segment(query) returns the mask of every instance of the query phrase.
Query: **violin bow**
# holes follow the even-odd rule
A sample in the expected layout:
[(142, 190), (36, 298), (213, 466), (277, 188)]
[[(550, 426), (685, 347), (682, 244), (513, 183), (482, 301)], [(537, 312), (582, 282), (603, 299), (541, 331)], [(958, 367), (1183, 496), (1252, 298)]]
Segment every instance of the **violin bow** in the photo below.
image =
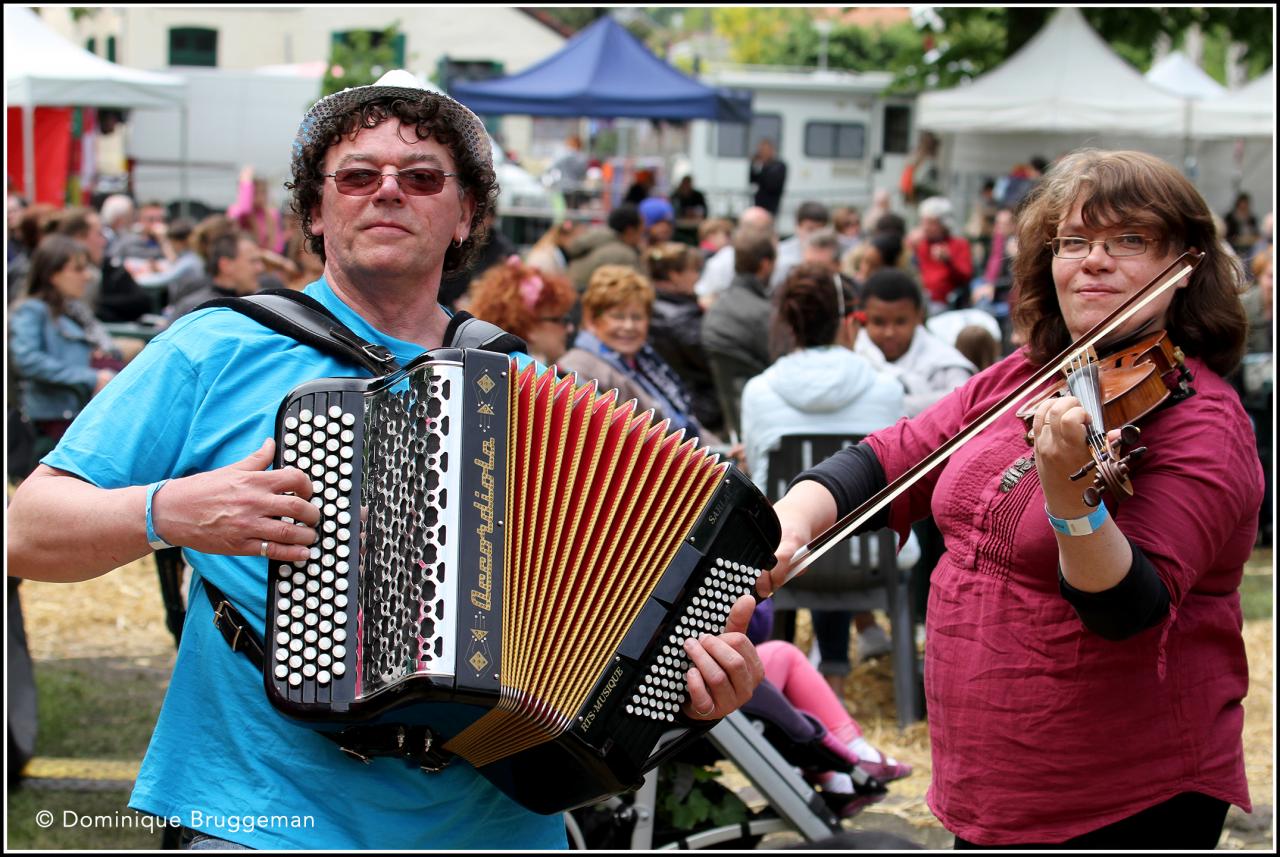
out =
[(1112, 312), (1035, 373), (1019, 387), (1012, 391), (918, 463), (794, 553), (784, 585), (805, 570), (834, 546), (850, 536), (894, 500), (945, 461), (962, 446), (998, 419), (1023, 398), (1071, 363), (1081, 351), (1093, 348), (1159, 297), (1176, 286), (1191, 274), (1204, 257), (1202, 252), (1186, 251)]

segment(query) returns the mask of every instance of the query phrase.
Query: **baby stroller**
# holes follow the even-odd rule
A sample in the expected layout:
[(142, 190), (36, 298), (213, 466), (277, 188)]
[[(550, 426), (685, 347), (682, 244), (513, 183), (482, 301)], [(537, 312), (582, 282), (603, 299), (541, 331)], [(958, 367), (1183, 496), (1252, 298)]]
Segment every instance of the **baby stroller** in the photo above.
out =
[[(640, 789), (565, 814), (570, 846), (577, 849), (628, 849), (632, 850), (710, 848), (751, 851), (767, 833), (793, 829), (809, 842), (827, 839), (842, 829), (841, 820), (884, 798), (885, 786), (822, 745), (825, 729), (817, 719), (794, 707), (775, 686), (764, 680), (746, 706), (723, 719), (707, 735), (649, 773)], [(754, 811), (714, 777), (712, 766), (726, 758), (747, 778), (767, 806)], [(855, 795), (822, 792), (809, 783), (808, 776), (823, 771), (846, 771), (854, 781)]]

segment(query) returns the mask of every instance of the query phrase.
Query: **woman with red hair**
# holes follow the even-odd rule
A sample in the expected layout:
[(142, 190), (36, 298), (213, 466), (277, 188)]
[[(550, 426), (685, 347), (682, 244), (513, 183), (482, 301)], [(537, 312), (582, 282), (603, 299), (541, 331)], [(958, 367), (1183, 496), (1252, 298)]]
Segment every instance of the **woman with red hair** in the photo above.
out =
[(552, 365), (565, 351), (573, 323), (570, 313), (577, 299), (576, 291), (564, 276), (546, 273), (521, 261), (518, 256), (512, 255), (505, 264), (494, 266), (471, 285), (468, 309), (474, 316), (497, 325), (527, 342), (529, 354), (545, 365)]

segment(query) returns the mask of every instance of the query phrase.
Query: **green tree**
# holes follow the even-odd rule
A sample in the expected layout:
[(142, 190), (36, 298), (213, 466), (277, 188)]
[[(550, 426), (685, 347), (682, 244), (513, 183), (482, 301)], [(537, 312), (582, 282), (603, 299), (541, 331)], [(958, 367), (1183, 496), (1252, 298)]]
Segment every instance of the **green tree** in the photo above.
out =
[[(1233, 40), (1246, 46), (1243, 58), (1250, 77), (1255, 76), (1271, 65), (1273, 54), (1271, 12), (1269, 8), (1212, 7), (1089, 8), (1081, 10), (1086, 20), (1120, 56), (1145, 73), (1152, 65), (1157, 36), (1167, 34), (1176, 48), (1182, 45), (1191, 26), (1197, 24), (1218, 53), (1207, 58), (1217, 63), (1215, 77), (1224, 78), (1225, 43)], [(896, 82), (898, 89), (948, 88), (989, 71), (1013, 54), (1035, 35), (1057, 9), (1053, 7), (952, 7), (935, 9), (944, 29), (936, 35), (924, 25), (926, 50), (933, 49), (925, 62), (908, 64), (901, 69)]]
[(562, 6), (558, 7), (528, 7), (546, 15), (560, 24), (576, 32), (588, 26), (599, 18), (608, 13), (609, 9), (601, 7)]
[(395, 39), (400, 33), (400, 23), (398, 19), (382, 31), (369, 31), (359, 30), (351, 32), (347, 38), (334, 42), (322, 83), (322, 95), (327, 95), (350, 87), (366, 85), (378, 79), (384, 73), (396, 67)]
[(732, 59), (736, 62), (750, 64), (799, 64), (798, 58), (778, 50), (778, 43), (788, 39), (793, 31), (811, 28), (809, 13), (804, 9), (789, 7), (721, 7), (712, 10), (712, 21), (716, 32), (730, 41)]

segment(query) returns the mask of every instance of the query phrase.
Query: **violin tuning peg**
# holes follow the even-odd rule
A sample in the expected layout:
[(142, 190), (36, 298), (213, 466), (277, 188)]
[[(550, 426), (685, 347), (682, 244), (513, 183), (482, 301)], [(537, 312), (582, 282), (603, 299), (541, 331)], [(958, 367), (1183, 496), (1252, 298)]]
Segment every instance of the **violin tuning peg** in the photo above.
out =
[(1097, 464), (1092, 460), (1068, 477), (1073, 481), (1079, 480), (1089, 473)]
[(1083, 502), (1091, 508), (1096, 508), (1101, 501), (1101, 489), (1091, 486), (1083, 491)]
[(1137, 442), (1140, 436), (1141, 432), (1140, 428), (1132, 424), (1128, 424), (1121, 428), (1120, 433), (1120, 440), (1124, 445), (1129, 446)]

